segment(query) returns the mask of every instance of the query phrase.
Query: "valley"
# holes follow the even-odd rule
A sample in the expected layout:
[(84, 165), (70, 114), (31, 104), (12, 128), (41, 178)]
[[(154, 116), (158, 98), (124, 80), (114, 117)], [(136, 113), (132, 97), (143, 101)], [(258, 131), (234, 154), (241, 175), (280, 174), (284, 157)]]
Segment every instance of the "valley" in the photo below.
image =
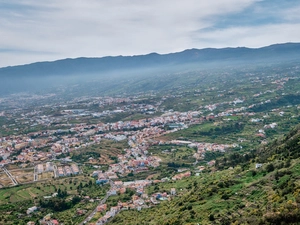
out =
[[(1, 97), (0, 126), (0, 145), (2, 170), (0, 180), (4, 195), (0, 201), (2, 215), (0, 219), (7, 224), (14, 224), (19, 217), (25, 222), (36, 221), (44, 222), (51, 221), (67, 224), (105, 224), (179, 224), (198, 221), (202, 224), (223, 224), (227, 221), (241, 222), (238, 218), (245, 213), (251, 214), (256, 213), (252, 209), (266, 204), (272, 179), (273, 173), (282, 173), (283, 167), (296, 172), (297, 158), (289, 162), (289, 166), (285, 166), (290, 157), (280, 158), (269, 155), (274, 160), (272, 172), (268, 167), (270, 159), (260, 160), (257, 150), (269, 148), (276, 139), (281, 138), (300, 122), (300, 85), (299, 78), (300, 68), (298, 63), (292, 62), (286, 64), (251, 67), (234, 67), (204, 71), (198, 70), (171, 75), (162, 75), (159, 79), (166, 79), (171, 87), (149, 91), (101, 96), (95, 93), (90, 96), (70, 97), (72, 93), (64, 97), (65, 91), (51, 91), (43, 94), (21, 93)], [(273, 219), (270, 205), (264, 218), (268, 221)], [(157, 220), (149, 215), (155, 215), (157, 210), (166, 214)], [(295, 194), (286, 196), (292, 207), (296, 198)], [(180, 78), (180, 86), (176, 86), (176, 77)], [(181, 219), (177, 220), (173, 215), (179, 213)], [(167, 213), (165, 209), (170, 207), (175, 209)], [(133, 84), (143, 81), (136, 78)], [(253, 223), (246, 218), (243, 223)], [(254, 169), (258, 165), (262, 165), (262, 169)], [(147, 222), (144, 215), (153, 222)], [(263, 202), (255, 202), (258, 197)]]

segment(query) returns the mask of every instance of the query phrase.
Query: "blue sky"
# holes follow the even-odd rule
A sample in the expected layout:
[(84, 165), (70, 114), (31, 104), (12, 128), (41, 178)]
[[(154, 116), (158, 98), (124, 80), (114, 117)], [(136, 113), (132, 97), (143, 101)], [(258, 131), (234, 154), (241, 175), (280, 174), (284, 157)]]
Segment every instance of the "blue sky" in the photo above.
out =
[(181, 51), (190, 48), (199, 48), (214, 47), (218, 48), (243, 46), (250, 47), (260, 47), (277, 43), (294, 42), (300, 42), (300, 0), (294, 0), (160, 0), (63, 0), (45, 0), (41, 1), (31, 0), (0, 0), (0, 67), (24, 64), (40, 61), (50, 61), (64, 58), (113, 56), (118, 55), (131, 55), (146, 54), (152, 52), (165, 53)]

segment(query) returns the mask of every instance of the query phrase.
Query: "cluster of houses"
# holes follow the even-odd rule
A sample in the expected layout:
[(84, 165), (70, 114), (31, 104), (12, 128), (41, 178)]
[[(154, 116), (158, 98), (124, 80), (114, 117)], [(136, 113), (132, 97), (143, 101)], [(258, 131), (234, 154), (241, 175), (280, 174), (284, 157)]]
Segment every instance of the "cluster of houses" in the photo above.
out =
[[(222, 153), (226, 152), (227, 149), (232, 148), (239, 147), (239, 145), (235, 143), (231, 144), (224, 144), (210, 143), (200, 142), (202, 143), (187, 141), (177, 140), (173, 140), (171, 141), (161, 141), (158, 143), (162, 145), (164, 144), (183, 145), (185, 145), (189, 147), (189, 148), (193, 148), (197, 149), (197, 152), (193, 154), (193, 157), (195, 157), (197, 161), (198, 160), (204, 159), (205, 155), (205, 154), (207, 151), (214, 152), (222, 152)], [(169, 152), (169, 150), (165, 150), (162, 152), (167, 153)]]
[[(206, 109), (210, 111), (214, 111), (218, 107), (224, 105), (234, 105), (243, 103), (245, 99), (241, 99), (237, 98), (232, 101), (217, 103), (213, 104), (209, 104), (203, 107)], [(243, 107), (243, 108), (239, 110), (240, 109), (230, 109), (226, 111), (228, 113), (238, 112), (247, 109)], [(224, 96), (222, 95), (218, 95), (218, 97)], [(226, 115), (226, 113), (224, 114), (224, 111), (223, 113), (224, 115)], [(219, 115), (222, 115), (222, 112), (221, 114)]]
[(137, 173), (148, 170), (149, 167), (158, 167), (161, 160), (159, 157), (155, 156), (148, 155), (149, 139), (153, 138), (160, 134), (162, 129), (155, 127), (151, 127), (149, 128), (145, 128), (141, 130), (135, 132), (128, 136), (128, 144), (130, 148), (124, 150), (125, 154), (118, 156), (118, 163), (110, 164), (108, 171), (104, 172), (100, 171), (94, 171), (93, 176), (97, 176), (98, 178), (96, 182), (99, 184), (105, 183), (109, 180), (118, 178), (117, 174), (123, 175), (131, 173)]
[(118, 177), (116, 173), (110, 170), (109, 170), (105, 172), (99, 171), (94, 171), (92, 175), (93, 177), (97, 177), (98, 179), (96, 180), (96, 184), (104, 184), (108, 182), (109, 180), (114, 179), (118, 179)]
[[(12, 135), (5, 137), (0, 137), (0, 155), (3, 159), (0, 163), (2, 165), (19, 162), (31, 162), (46, 161), (58, 155), (90, 144), (99, 143), (102, 138), (111, 138), (118, 141), (126, 139), (130, 134), (126, 134), (122, 132), (145, 128), (156, 127), (162, 127), (168, 124), (182, 124), (186, 126), (190, 124), (201, 122), (201, 117), (202, 111), (174, 112), (171, 110), (160, 116), (152, 118), (129, 121), (120, 121), (113, 123), (103, 123), (87, 125), (83, 123), (75, 124), (71, 122), (74, 118), (81, 118), (79, 116), (94, 115), (83, 108), (88, 108), (92, 105), (98, 105), (100, 109), (105, 106), (112, 105), (116, 108), (104, 113), (108, 115), (111, 113), (134, 112), (155, 112), (161, 110), (159, 107), (165, 101), (170, 98), (175, 98), (179, 96), (170, 94), (163, 97), (154, 104), (147, 104), (137, 103), (137, 99), (146, 97), (141, 95), (130, 97), (94, 97), (89, 99), (85, 97), (80, 97), (68, 102), (68, 105), (55, 104), (51, 107), (62, 109), (59, 115), (44, 115), (43, 109), (35, 109), (29, 112), (19, 114), (20, 109), (7, 110), (0, 112), (1, 116), (13, 117), (17, 115), (16, 121), (21, 125), (32, 127), (39, 125), (47, 127), (52, 127), (52, 129), (35, 132), (32, 132), (25, 135)], [(255, 115), (255, 113), (245, 111), (256, 106), (269, 103), (270, 99), (262, 102), (242, 107), (234, 107), (245, 102), (245, 98), (241, 97), (233, 100), (200, 106), (199, 109), (203, 109), (209, 112), (215, 111), (219, 106), (230, 105), (230, 108), (216, 114), (208, 115), (212, 118), (233, 115)], [(274, 84), (281, 88), (290, 80), (298, 78), (290, 77), (278, 78), (275, 76), (270, 78), (271, 84)], [(268, 90), (253, 95), (256, 97), (265, 94), (274, 92), (274, 90)], [(11, 127), (16, 127), (19, 125), (13, 124), (2, 125), (3, 130)], [(111, 133), (105, 137), (97, 136), (99, 132)], [(52, 96), (33, 96), (33, 99), (47, 98)], [(64, 126), (66, 130), (57, 129), (53, 129), (56, 126)], [(47, 148), (52, 151), (40, 151), (38, 150)], [(254, 79), (250, 82), (261, 82), (261, 80)], [(74, 109), (74, 106), (80, 106), (79, 109)], [(67, 108), (72, 106), (72, 110)], [(21, 150), (20, 154), (15, 154)], [(283, 115), (284, 111), (279, 114)], [(89, 138), (88, 142), (85, 137)], [(222, 97), (222, 94), (217, 95)]]
[(52, 217), (52, 213), (50, 213), (43, 217), (44, 218), (40, 220), (39, 223), (41, 225), (58, 225), (60, 224), (58, 220), (57, 219), (53, 219)]
[(190, 177), (191, 176), (191, 172), (189, 171), (183, 173), (177, 174), (171, 178), (173, 179), (171, 180), (180, 180), (186, 177)]
[[(113, 123), (101, 123), (88, 125), (84, 123), (74, 124), (65, 123), (63, 125), (61, 120), (58, 124), (70, 127), (65, 130), (48, 130), (35, 132), (24, 135), (9, 136), (0, 138), (0, 155), (3, 159), (0, 163), (2, 165), (18, 162), (40, 162), (50, 160), (63, 153), (67, 153), (76, 149), (101, 142), (101, 139), (111, 139), (117, 141), (128, 140), (133, 152), (135, 147), (143, 145), (147, 139), (154, 138), (158, 136), (186, 128), (191, 124), (196, 124), (204, 120), (200, 115), (204, 112), (200, 111), (174, 112), (171, 110), (160, 116), (151, 118), (131, 121), (120, 121)], [(157, 109), (157, 105), (137, 104), (133, 104), (130, 99), (124, 98), (106, 98), (102, 99), (93, 99), (93, 101), (103, 102), (99, 105), (112, 104), (120, 102), (128, 102), (127, 108), (143, 110)], [(247, 107), (231, 108), (226, 110), (215, 115), (209, 115), (213, 118), (223, 116), (236, 115), (239, 113), (245, 115), (254, 115), (256, 113), (240, 112), (255, 106), (255, 104)], [(227, 104), (232, 105), (243, 103), (245, 99), (236, 99), (232, 101), (213, 104), (201, 107), (209, 111), (214, 111), (218, 106)], [(81, 112), (80, 110), (64, 110), (63, 113), (72, 114), (77, 114)], [(171, 124), (176, 124), (173, 130), (169, 131), (163, 128)], [(41, 120), (46, 116), (36, 116)], [(21, 151), (18, 155), (14, 156), (16, 151)], [(50, 151), (39, 151), (39, 149), (46, 149)], [(33, 113), (39, 115), (40, 110)], [(274, 124), (268, 125), (272, 128)], [(56, 117), (50, 119), (57, 119)], [(13, 158), (9, 156), (14, 155)], [(27, 114), (23, 116), (29, 116)], [(199, 154), (197, 157), (201, 157)]]
[(273, 129), (277, 127), (279, 125), (276, 123), (272, 123), (270, 124), (264, 125), (264, 129)]
[[(58, 220), (52, 218), (52, 214), (47, 214), (47, 215), (42, 218), (44, 219), (39, 220), (39, 224), (42, 225), (58, 225), (60, 224)], [(31, 214), (38, 210), (39, 209), (35, 206), (28, 208), (27, 211), (27, 215)], [(26, 223), (28, 224), (26, 225), (36, 225), (36, 222), (32, 221), (30, 221)]]
[[(24, 135), (14, 135), (0, 138), (0, 155), (3, 159), (0, 163), (3, 165), (11, 163), (22, 162), (33, 162), (46, 161), (52, 159), (61, 154), (69, 152), (78, 148), (85, 147), (89, 145), (95, 144), (100, 142), (102, 138), (107, 139), (111, 139), (117, 141), (121, 141), (131, 136), (138, 139), (138, 143), (142, 139), (157, 136), (169, 132), (162, 128), (169, 123), (194, 123), (199, 122), (199, 118), (195, 117), (199, 115), (199, 112), (192, 111), (194, 112), (186, 112), (182, 113), (178, 112), (170, 112), (158, 117), (125, 122), (121, 121), (113, 123), (103, 123), (88, 125), (83, 123), (74, 125), (62, 124), (71, 128), (64, 130), (48, 130), (35, 132)], [(12, 157), (17, 151), (20, 151), (19, 155)], [(41, 149), (46, 149), (49, 151), (38, 151)], [(180, 130), (187, 127), (181, 126)]]
[(74, 164), (71, 164), (71, 166), (65, 165), (67, 166), (58, 166), (57, 169), (57, 173), (59, 177), (66, 176), (74, 175), (78, 175), (79, 174), (79, 170), (78, 165)]
[(44, 164), (38, 164), (36, 167), (36, 172), (39, 174), (45, 172), (49, 172), (54, 171), (54, 166), (53, 162), (48, 162)]
[(70, 165), (62, 165), (57, 167), (53, 162), (46, 162), (48, 163), (40, 164), (36, 165), (35, 170), (36, 173), (39, 174), (46, 172), (54, 172), (54, 176), (57, 177), (68, 176), (73, 175), (77, 175), (80, 173), (78, 165), (74, 163)]
[(102, 225), (109, 221), (112, 218), (119, 212), (123, 210), (135, 209), (139, 211), (144, 208), (148, 208), (152, 206), (152, 205), (156, 205), (160, 203), (160, 201), (169, 200), (170, 200), (171, 196), (177, 195), (176, 194), (176, 189), (172, 187), (169, 194), (165, 192), (161, 193), (160, 192), (152, 194), (150, 197), (146, 194), (145, 193), (141, 193), (137, 190), (140, 188), (150, 184), (151, 182), (146, 180), (142, 180), (140, 181), (129, 182), (115, 181), (113, 187), (117, 187), (118, 191), (121, 191), (122, 189), (131, 188), (136, 188), (137, 192), (137, 194), (133, 195), (129, 201), (125, 202), (123, 202), (119, 201), (117, 205), (112, 207), (108, 208), (107, 204), (101, 204), (97, 207), (97, 211), (105, 214), (102, 217), (97, 220), (96, 225)]
[(196, 148), (197, 150), (197, 152), (193, 155), (197, 160), (204, 159), (205, 155), (205, 152), (209, 151), (212, 152), (216, 152), (216, 151), (225, 153), (227, 149), (232, 148), (238, 147), (238, 144), (232, 143), (234, 144), (225, 144), (207, 143), (202, 143), (194, 142), (187, 145), (191, 148)]

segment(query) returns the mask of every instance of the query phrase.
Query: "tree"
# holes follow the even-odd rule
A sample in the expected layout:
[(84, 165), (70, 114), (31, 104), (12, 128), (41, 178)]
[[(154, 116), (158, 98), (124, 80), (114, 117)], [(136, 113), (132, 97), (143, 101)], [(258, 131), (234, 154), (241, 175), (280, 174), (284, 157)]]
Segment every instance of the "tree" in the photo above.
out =
[(273, 169), (275, 169), (273, 164), (271, 163), (267, 165), (266, 170), (267, 172), (271, 172), (275, 170)]
[(81, 198), (78, 196), (74, 196), (72, 199), (72, 204), (74, 205), (81, 201)]

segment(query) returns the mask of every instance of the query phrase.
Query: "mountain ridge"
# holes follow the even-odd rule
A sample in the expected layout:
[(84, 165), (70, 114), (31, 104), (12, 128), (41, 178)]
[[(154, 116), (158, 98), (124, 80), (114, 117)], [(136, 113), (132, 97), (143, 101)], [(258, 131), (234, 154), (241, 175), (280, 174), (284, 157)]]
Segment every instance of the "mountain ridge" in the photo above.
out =
[(207, 63), (212, 63), (221, 61), (234, 62), (252, 62), (264, 60), (275, 60), (296, 59), (300, 58), (300, 43), (285, 43), (283, 44), (276, 44), (259, 48), (236, 47), (236, 48), (229, 47), (225, 48), (211, 48), (197, 49), (195, 48), (189, 49), (179, 52), (164, 54), (159, 54), (154, 52), (144, 55), (122, 56), (89, 57), (69, 58), (52, 61), (45, 61), (22, 65), (4, 67), (0, 68), (0, 76), (23, 75), (37, 75), (41, 73), (45, 75), (58, 75), (80, 73), (91, 73), (112, 71), (128, 69), (155, 68), (190, 64), (194, 64), (201, 65)]
[[(72, 59), (71, 58), (54, 61), (48, 61), (16, 66), (0, 68), (0, 97), (23, 92), (30, 93), (45, 93), (60, 90), (74, 90), (78, 95), (89, 94), (106, 94), (146, 92), (152, 90), (162, 90), (162, 88), (171, 88), (191, 84), (197, 80), (208, 79), (203, 73), (212, 75), (228, 69), (231, 71), (238, 68), (243, 69), (247, 67), (253, 68), (294, 63), (298, 63), (300, 59), (300, 43), (284, 43), (255, 49), (243, 47), (215, 49), (214, 48), (198, 49), (188, 49), (181, 52), (165, 54), (151, 53), (146, 55), (124, 56), (108, 56), (100, 58), (91, 58), (83, 57)], [(186, 74), (191, 74), (193, 78), (185, 79)]]

